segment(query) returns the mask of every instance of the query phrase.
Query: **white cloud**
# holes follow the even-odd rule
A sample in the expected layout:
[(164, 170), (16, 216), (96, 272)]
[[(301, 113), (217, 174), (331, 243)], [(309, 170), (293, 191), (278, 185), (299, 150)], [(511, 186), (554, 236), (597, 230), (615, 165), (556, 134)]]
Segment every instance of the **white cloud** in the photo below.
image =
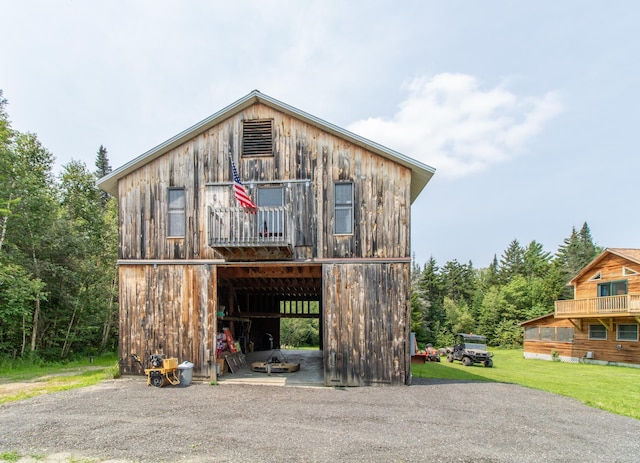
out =
[(371, 118), (350, 124), (349, 130), (388, 146), (438, 169), (438, 174), (450, 178), (458, 178), (484, 170), (497, 163), (508, 161), (526, 148), (528, 142), (544, 128), (545, 124), (563, 110), (560, 95), (554, 91), (538, 97), (521, 97), (509, 91), (502, 85), (483, 90), (475, 77), (463, 74), (443, 73), (430, 78), (424, 77), (415, 79), (407, 85), (408, 98), (399, 105), (398, 112), (389, 119)]

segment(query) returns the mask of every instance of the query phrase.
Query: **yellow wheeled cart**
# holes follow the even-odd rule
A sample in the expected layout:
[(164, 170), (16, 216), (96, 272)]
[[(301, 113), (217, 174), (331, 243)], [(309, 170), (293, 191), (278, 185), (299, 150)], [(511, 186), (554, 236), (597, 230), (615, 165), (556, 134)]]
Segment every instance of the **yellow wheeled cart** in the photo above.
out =
[(175, 385), (180, 384), (180, 379), (176, 373), (178, 370), (178, 358), (163, 358), (162, 354), (150, 354), (149, 361), (151, 368), (145, 368), (140, 359), (137, 355), (132, 354), (132, 358), (140, 364), (147, 376), (147, 385), (152, 385), (156, 387), (161, 387), (168, 384)]

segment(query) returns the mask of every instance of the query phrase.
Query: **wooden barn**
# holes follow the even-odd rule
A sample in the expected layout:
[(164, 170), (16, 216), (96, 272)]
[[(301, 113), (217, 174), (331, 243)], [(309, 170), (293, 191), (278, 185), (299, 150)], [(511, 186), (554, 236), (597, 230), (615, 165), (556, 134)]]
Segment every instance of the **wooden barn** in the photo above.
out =
[[(289, 317), (318, 318), (326, 386), (401, 385), (410, 382), (410, 231), (411, 205), (435, 173), (433, 168), (255, 91), (101, 178), (98, 186), (119, 199), (119, 251), (120, 361), (122, 374), (141, 373), (129, 355), (159, 353), (194, 363), (194, 377), (215, 378), (217, 353), (222, 333), (230, 334), (239, 349), (265, 349), (279, 345), (280, 320)], [(247, 194), (242, 204), (238, 195)]]
[(569, 284), (574, 287), (574, 299), (556, 301), (554, 313), (521, 323), (525, 330), (524, 345), (524, 354), (526, 358), (555, 359), (570, 362), (578, 362), (640, 366), (640, 349), (639, 336), (640, 314), (640, 249), (608, 248), (578, 273)]

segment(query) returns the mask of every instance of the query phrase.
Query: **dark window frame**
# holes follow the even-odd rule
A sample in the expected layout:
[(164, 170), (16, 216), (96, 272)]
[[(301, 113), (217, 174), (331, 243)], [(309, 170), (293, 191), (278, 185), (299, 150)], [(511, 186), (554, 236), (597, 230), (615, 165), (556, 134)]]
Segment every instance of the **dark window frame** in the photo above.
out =
[[(258, 186), (256, 196), (258, 211), (258, 223), (260, 228), (260, 233), (266, 236), (282, 236), (285, 230), (284, 217), (280, 213), (261, 209), (264, 208), (280, 208), (284, 207), (284, 198), (285, 190), (283, 185)], [(275, 195), (270, 197), (265, 194), (267, 191), (271, 193), (278, 191), (279, 193), (279, 201), (270, 201), (273, 199), (278, 199)]]
[[(346, 236), (354, 234), (354, 186), (353, 182), (338, 182), (334, 184), (334, 234), (339, 235)], [(347, 186), (350, 188), (350, 196), (348, 200), (342, 200), (343, 195), (339, 195), (337, 190)], [(343, 213), (346, 213), (345, 220), (338, 220), (338, 215), (342, 216)], [(345, 228), (341, 227), (345, 224)]]
[[(606, 282), (598, 283), (597, 288), (597, 293), (598, 297), (604, 297), (620, 295), (624, 295), (628, 294), (628, 280), (615, 280)], [(614, 289), (624, 284), (624, 293), (620, 294), (615, 294)]]
[[(606, 341), (608, 338), (608, 333), (607, 328), (600, 324), (589, 324), (588, 327), (588, 340)], [(594, 337), (593, 335), (592, 328), (595, 328), (594, 327), (598, 328), (598, 332), (600, 330), (604, 330), (603, 333), (604, 333), (604, 337)]]
[[(167, 238), (184, 238), (186, 235), (186, 192), (184, 187), (169, 187), (167, 193)], [(174, 193), (181, 193), (181, 198), (177, 197), (171, 198)], [(175, 201), (181, 202), (183, 204), (177, 206), (175, 205)], [(177, 225), (178, 229), (174, 230)]]
[[(616, 341), (629, 342), (638, 342), (639, 338), (638, 339), (639, 332), (638, 328), (638, 324), (628, 323), (622, 323), (616, 325)], [(627, 327), (631, 326), (635, 327), (635, 339), (625, 338), (624, 339), (620, 338), (620, 328), (621, 326), (625, 326)]]

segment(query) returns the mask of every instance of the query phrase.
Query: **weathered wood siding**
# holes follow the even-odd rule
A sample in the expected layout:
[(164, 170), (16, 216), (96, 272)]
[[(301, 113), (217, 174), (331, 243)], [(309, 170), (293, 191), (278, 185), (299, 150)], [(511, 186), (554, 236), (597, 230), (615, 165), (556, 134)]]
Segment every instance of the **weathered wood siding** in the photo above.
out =
[[(591, 270), (575, 282), (575, 294), (574, 299), (583, 299), (597, 297), (599, 296), (597, 288), (599, 283), (627, 280), (627, 285), (628, 293), (633, 294), (640, 294), (640, 265), (614, 254), (608, 254), (599, 264), (594, 266)], [(638, 275), (623, 275), (623, 267), (636, 271)], [(591, 280), (599, 271), (602, 277), (598, 280)]]
[(120, 325), (120, 359), (122, 374), (141, 373), (139, 366), (130, 359), (131, 354), (137, 354), (145, 362), (150, 354), (160, 353), (168, 357), (177, 357), (179, 362), (189, 361), (195, 364), (194, 374), (208, 376), (211, 357), (213, 349), (216, 279), (214, 266), (196, 265), (120, 265), (119, 271)]
[[(323, 256), (329, 258), (356, 257), (378, 257), (382, 258), (410, 256), (410, 190), (411, 174), (409, 170), (395, 163), (369, 153), (355, 146), (344, 143), (329, 149), (323, 146), (322, 157), (330, 181), (323, 184), (324, 191), (323, 226), (323, 241), (322, 248)], [(334, 235), (334, 183), (342, 181), (352, 181), (354, 186), (354, 234), (346, 235)]]
[[(363, 258), (383, 261), (327, 265), (323, 270), (324, 345), (327, 385), (407, 384), (410, 372), (410, 359), (407, 349), (409, 322), (410, 193), (411, 179), (410, 169), (265, 105), (256, 104), (233, 115), (123, 177), (118, 184), (120, 215), (119, 259), (147, 261), (120, 265), (120, 347), (123, 373), (139, 372), (128, 358), (132, 352), (144, 357), (157, 352), (196, 364), (194, 374), (209, 375), (216, 323), (215, 310), (217, 295), (215, 266), (191, 265), (192, 261), (224, 258), (209, 242), (210, 211), (218, 207), (235, 206), (229, 155), (233, 158), (245, 187), (255, 201), (257, 187), (271, 185), (283, 186), (284, 204), (291, 212), (293, 260)], [(243, 120), (272, 119), (274, 130), (274, 155), (243, 156), (241, 150)], [(334, 235), (334, 183), (353, 182), (353, 235)], [(186, 208), (185, 237), (168, 238), (168, 192), (170, 188), (184, 188)], [(189, 265), (168, 265), (172, 261), (189, 260)]]
[(407, 384), (410, 370), (410, 356), (408, 345), (408, 336), (410, 309), (409, 298), (409, 263), (372, 264), (328, 264), (323, 266), (324, 296), (325, 317), (324, 322), (324, 346), (325, 386), (393, 385)]
[[(411, 173), (409, 169), (264, 105), (257, 104), (234, 115), (228, 119), (126, 176), (119, 183), (120, 227), (120, 259), (207, 259), (220, 257), (208, 243), (208, 215), (210, 207), (236, 205), (231, 186), (220, 184), (231, 181), (229, 154), (235, 161), (241, 178), (251, 195), (255, 195), (254, 182), (271, 182), (284, 186), (285, 202), (291, 209), (293, 216), (295, 243), (294, 259), (362, 257), (410, 257), (410, 195)], [(274, 119), (274, 156), (242, 157), (240, 144), (243, 119)], [(334, 236), (333, 184), (339, 181), (352, 181), (354, 186), (354, 234), (347, 236)], [(167, 192), (170, 187), (185, 188), (186, 212), (186, 234), (184, 238), (167, 238)]]

